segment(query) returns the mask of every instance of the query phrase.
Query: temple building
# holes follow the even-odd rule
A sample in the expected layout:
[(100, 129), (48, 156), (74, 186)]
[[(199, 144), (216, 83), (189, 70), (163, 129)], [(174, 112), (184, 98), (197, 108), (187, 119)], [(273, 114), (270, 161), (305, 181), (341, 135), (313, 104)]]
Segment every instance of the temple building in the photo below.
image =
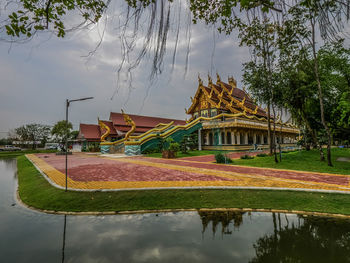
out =
[[(204, 85), (200, 77), (197, 90), (193, 98), (191, 97), (192, 103), (186, 113), (190, 115), (190, 119), (186, 121), (164, 118), (128, 114), (111, 112), (108, 120), (98, 120), (98, 124), (80, 124), (80, 129), (78, 137), (82, 150), (87, 150), (97, 151), (99, 147), (102, 153), (124, 153), (128, 155), (137, 155), (156, 150), (163, 144), (164, 140), (170, 137), (180, 144), (184, 137), (198, 132), (198, 150), (247, 150), (268, 148), (270, 141), (268, 134), (268, 114), (262, 107), (258, 106), (247, 92), (238, 88), (236, 82), (233, 77), (228, 78), (228, 83), (221, 81), (219, 74), (214, 84), (212, 79), (208, 76), (208, 84)], [(271, 127), (275, 125), (276, 136), (274, 140), (283, 147), (295, 146), (299, 132), (299, 128), (290, 122), (282, 122), (279, 116), (270, 116)]]
[[(228, 78), (228, 83), (221, 81), (220, 77), (217, 73), (217, 80), (215, 84), (208, 75), (208, 83), (206, 87), (198, 76), (199, 85), (193, 98), (191, 97), (192, 103), (186, 113), (191, 115), (188, 123), (200, 117), (204, 117), (202, 121), (202, 127), (198, 132), (200, 142), (199, 147), (206, 150), (245, 150), (252, 149), (252, 145), (259, 145), (260, 148), (267, 148), (270, 141), (268, 137), (268, 129), (267, 112), (256, 104), (248, 93), (241, 89), (237, 88), (237, 84), (233, 77)], [(279, 117), (276, 117), (276, 142), (286, 146), (296, 143), (299, 130), (295, 125), (289, 122), (283, 123)], [(221, 114), (223, 115), (219, 118), (211, 118)], [(271, 116), (271, 128), (273, 119)]]
[[(124, 138), (125, 134), (131, 129), (131, 126), (124, 121), (123, 114), (115, 112), (111, 112), (110, 115), (109, 120), (98, 120), (98, 124), (85, 124), (81, 123), (79, 127), (79, 133), (77, 137), (78, 140), (82, 146), (83, 149), (90, 145), (94, 146), (98, 146), (101, 141), (101, 137), (105, 132), (104, 126), (100, 122), (106, 125), (109, 129), (109, 133), (105, 140), (113, 142), (118, 140)], [(145, 116), (129, 114), (129, 115), (135, 123), (136, 127), (135, 131), (132, 135), (139, 135), (144, 133), (150, 130), (158, 125), (162, 123), (166, 124), (172, 122), (176, 125), (184, 125), (186, 122), (182, 120), (163, 118), (157, 117)]]

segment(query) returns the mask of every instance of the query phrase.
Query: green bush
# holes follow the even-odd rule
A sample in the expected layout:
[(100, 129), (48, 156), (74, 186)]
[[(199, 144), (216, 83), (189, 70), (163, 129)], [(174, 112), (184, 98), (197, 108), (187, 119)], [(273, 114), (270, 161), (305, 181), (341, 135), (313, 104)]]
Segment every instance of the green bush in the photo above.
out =
[(176, 142), (172, 142), (171, 144), (170, 142), (169, 149), (170, 151), (174, 152), (178, 152), (180, 149), (180, 145)]
[(239, 158), (241, 159), (254, 159), (254, 157), (252, 156), (246, 155), (244, 155)]
[(189, 143), (188, 142), (189, 140), (187, 135), (184, 135), (180, 143), (180, 145), (181, 153), (186, 154), (188, 151), (189, 145), (188, 145)]
[(216, 163), (232, 163), (233, 161), (228, 157), (224, 154), (220, 152), (219, 152), (215, 154), (215, 157)]
[(258, 154), (255, 156), (260, 157), (264, 157), (269, 156), (265, 153), (260, 153), (262, 154)]

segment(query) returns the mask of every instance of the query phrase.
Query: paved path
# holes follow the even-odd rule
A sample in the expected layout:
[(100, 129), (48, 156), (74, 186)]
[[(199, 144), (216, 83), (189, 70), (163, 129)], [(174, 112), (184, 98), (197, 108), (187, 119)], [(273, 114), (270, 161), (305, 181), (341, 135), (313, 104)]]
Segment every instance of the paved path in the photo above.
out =
[[(175, 188), (189, 187), (194, 188), (200, 188), (204, 187), (217, 188), (221, 187), (254, 188), (313, 189), (328, 191), (340, 191), (345, 192), (350, 191), (350, 175), (345, 175), (272, 169), (268, 168), (260, 168), (232, 165), (217, 164), (189, 158), (175, 159), (167, 159), (140, 157), (116, 158), (94, 156), (81, 153), (69, 156), (68, 187), (72, 189), (92, 190), (97, 189), (113, 189), (117, 190), (124, 189)], [(55, 184), (61, 187), (65, 187), (64, 163), (64, 156), (57, 156), (53, 154), (31, 154), (26, 156)]]

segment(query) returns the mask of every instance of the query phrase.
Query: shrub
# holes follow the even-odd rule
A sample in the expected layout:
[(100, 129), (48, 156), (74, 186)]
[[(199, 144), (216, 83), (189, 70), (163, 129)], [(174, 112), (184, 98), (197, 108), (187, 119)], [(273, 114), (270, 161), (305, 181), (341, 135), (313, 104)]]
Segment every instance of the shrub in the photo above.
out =
[(186, 154), (188, 151), (189, 146), (188, 145), (188, 136), (186, 135), (184, 135), (180, 143), (180, 148), (182, 153)]
[(180, 145), (176, 142), (172, 142), (171, 144), (170, 142), (169, 149), (170, 151), (174, 152), (178, 152), (180, 149)]
[(233, 161), (228, 157), (222, 153), (219, 152), (215, 154), (215, 157), (216, 163), (232, 163)]
[(260, 157), (264, 157), (269, 156), (265, 153), (260, 153), (262, 154), (258, 154), (255, 156)]
[(244, 155), (239, 158), (241, 159), (254, 159), (254, 157), (252, 156), (246, 155)]

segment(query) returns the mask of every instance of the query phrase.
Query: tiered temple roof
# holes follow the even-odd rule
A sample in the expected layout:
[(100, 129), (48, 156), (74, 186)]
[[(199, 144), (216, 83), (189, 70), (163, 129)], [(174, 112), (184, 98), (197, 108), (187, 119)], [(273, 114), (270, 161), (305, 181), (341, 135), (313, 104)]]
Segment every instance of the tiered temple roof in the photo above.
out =
[(198, 76), (199, 83), (197, 91), (194, 97), (195, 98), (191, 98), (192, 102), (191, 107), (185, 112), (193, 116), (195, 112), (199, 112), (205, 109), (217, 109), (223, 112), (233, 113), (245, 113), (249, 116), (250, 115), (254, 115), (260, 118), (263, 117), (267, 118), (267, 114), (264, 109), (256, 105), (248, 93), (241, 89), (237, 88), (237, 84), (233, 77), (228, 77), (228, 83), (221, 81), (220, 77), (217, 73), (217, 80), (214, 84), (210, 76), (208, 76), (208, 85), (206, 86), (204, 85), (202, 80)]
[(96, 142), (100, 141), (101, 134), (100, 127), (99, 125), (93, 124), (82, 124), (81, 122), (79, 129), (79, 135), (78, 133), (77, 139), (85, 139), (88, 141), (96, 141)]
[[(130, 114), (130, 116), (135, 123), (136, 127), (135, 134), (140, 134), (145, 132), (155, 127), (161, 123), (167, 124), (174, 121), (173, 125), (183, 125), (187, 123), (182, 120), (154, 117), (148, 116), (134, 115)], [(131, 129), (131, 126), (126, 124), (124, 119), (122, 113), (110, 112), (110, 121), (102, 120), (102, 121), (110, 130), (109, 136), (116, 138), (120, 138)], [(85, 139), (88, 141), (100, 141), (101, 136), (107, 131), (98, 124), (80, 124), (79, 131), (78, 139)]]
[[(131, 119), (135, 122), (136, 126), (135, 134), (136, 133), (142, 133), (147, 131), (155, 127), (160, 123), (167, 124), (173, 121), (173, 125), (184, 125), (186, 122), (182, 120), (171, 119), (165, 118), (146, 116), (128, 114)], [(110, 114), (110, 119), (113, 123), (114, 126), (117, 131), (126, 132), (130, 130), (131, 126), (126, 124), (123, 117), (122, 113), (118, 113), (112, 112)]]

